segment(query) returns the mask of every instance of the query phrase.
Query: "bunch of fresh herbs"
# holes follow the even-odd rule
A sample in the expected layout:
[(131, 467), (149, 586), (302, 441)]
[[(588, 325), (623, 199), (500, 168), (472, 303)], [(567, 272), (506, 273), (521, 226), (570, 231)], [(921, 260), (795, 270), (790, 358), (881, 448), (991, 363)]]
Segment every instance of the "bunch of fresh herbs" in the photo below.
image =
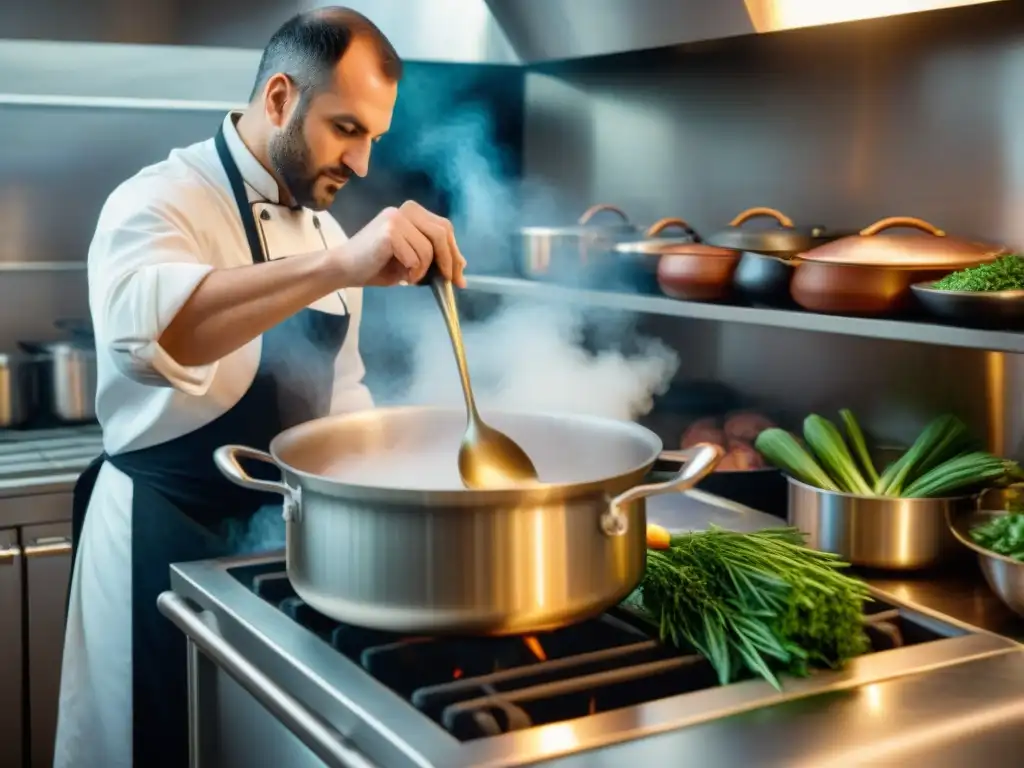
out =
[(936, 282), (933, 286), (937, 290), (964, 292), (986, 292), (1024, 289), (1024, 257), (1018, 254), (1010, 254), (989, 263), (955, 272)]
[(993, 518), (987, 522), (971, 529), (969, 533), (973, 541), (980, 546), (993, 552), (1020, 561), (1024, 561), (1024, 514), (1017, 512), (1010, 513)]
[(802, 533), (793, 528), (768, 529), (751, 533), (737, 533), (712, 526), (709, 530), (671, 536), (667, 549), (648, 549), (646, 577), (628, 602), (657, 626), (661, 638), (681, 648), (694, 650), (708, 658), (723, 685), (749, 672), (760, 675), (778, 689), (777, 672), (804, 675), (814, 666), (839, 667), (868, 648), (862, 621), (862, 605), (869, 595), (865, 584), (841, 572), (846, 565), (832, 554), (815, 551), (805, 545)]

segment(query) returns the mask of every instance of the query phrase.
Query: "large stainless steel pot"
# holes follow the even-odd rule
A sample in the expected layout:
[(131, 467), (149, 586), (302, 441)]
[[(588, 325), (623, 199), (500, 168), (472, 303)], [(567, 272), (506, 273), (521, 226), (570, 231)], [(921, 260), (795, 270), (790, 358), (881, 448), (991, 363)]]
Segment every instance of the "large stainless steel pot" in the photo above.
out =
[(46, 415), (65, 422), (84, 422), (95, 420), (95, 403), (97, 388), (97, 367), (95, 343), (91, 328), (87, 323), (73, 320), (59, 320), (54, 324), (70, 336), (66, 339), (46, 342), (21, 342), (22, 348), (35, 356), (39, 381), (39, 402)]
[[(596, 615), (625, 598), (639, 583), (645, 570), (646, 496), (691, 488), (712, 470), (723, 453), (718, 446), (699, 445), (689, 450), (662, 455), (659, 437), (637, 424), (584, 416), (489, 412), (486, 419), (525, 448), (539, 470), (541, 485), (523, 489), (465, 490), (458, 476), (457, 453), (466, 413), (455, 409), (410, 407), (380, 409), (311, 421), (283, 432), (271, 442), (269, 454), (241, 446), (224, 446), (215, 452), (215, 462), (227, 478), (244, 487), (284, 496), (287, 572), (298, 595), (315, 609), (339, 621), (400, 633), (518, 634), (555, 628)], [(667, 482), (639, 485), (659, 456), (686, 461), (680, 472)], [(278, 466), (283, 483), (252, 478), (238, 462), (248, 458)]]
[(0, 353), (0, 428), (11, 428), (23, 426), (34, 416), (38, 401), (38, 373), (36, 359), (30, 355)]
[(918, 570), (937, 566), (956, 558), (962, 552), (947, 523), (947, 516), (973, 508), (975, 496), (948, 498), (884, 498), (862, 497), (815, 488), (791, 478), (787, 478), (789, 485), (788, 522), (807, 534), (807, 542), (812, 548), (837, 554), (852, 565), (889, 570)]

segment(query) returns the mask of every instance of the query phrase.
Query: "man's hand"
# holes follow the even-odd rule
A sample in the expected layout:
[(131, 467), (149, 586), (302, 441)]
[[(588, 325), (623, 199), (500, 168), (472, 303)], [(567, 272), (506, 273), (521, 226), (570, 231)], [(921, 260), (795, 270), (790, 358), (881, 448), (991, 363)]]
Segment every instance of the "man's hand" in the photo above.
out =
[(463, 272), (466, 262), (458, 248), (450, 221), (427, 210), (416, 202), (408, 201), (398, 208), (388, 208), (383, 211), (338, 249), (339, 265), (348, 286), (388, 286), (403, 282), (414, 284), (421, 280), (432, 263), (436, 263), (441, 273), (459, 287), (465, 287)]

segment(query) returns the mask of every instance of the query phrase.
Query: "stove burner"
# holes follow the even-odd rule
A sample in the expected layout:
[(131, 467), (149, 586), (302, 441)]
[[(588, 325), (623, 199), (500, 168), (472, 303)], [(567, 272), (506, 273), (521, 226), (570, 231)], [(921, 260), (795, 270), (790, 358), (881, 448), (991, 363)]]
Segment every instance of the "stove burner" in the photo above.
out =
[[(686, 655), (653, 639), (628, 613), (615, 609), (596, 619), (535, 636), (495, 638), (463, 637), (409, 637), (335, 622), (314, 610), (295, 594), (280, 562), (231, 569), (232, 576), (368, 672), (374, 678), (405, 699), (460, 740), (466, 741), (604, 712), (716, 686), (718, 678), (710, 664), (700, 655)], [(877, 600), (865, 606), (865, 627), (874, 653), (940, 639), (956, 631)]]

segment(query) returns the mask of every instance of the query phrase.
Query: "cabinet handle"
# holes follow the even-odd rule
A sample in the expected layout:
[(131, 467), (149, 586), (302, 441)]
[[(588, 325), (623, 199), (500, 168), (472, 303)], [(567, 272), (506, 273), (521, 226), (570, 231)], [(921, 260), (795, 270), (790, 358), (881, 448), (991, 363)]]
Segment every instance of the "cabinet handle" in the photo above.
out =
[(0, 566), (11, 565), (21, 556), (22, 552), (21, 548), (18, 546), (5, 547), (7, 548), (0, 549)]
[(32, 544), (24, 547), (24, 554), (28, 557), (49, 557), (67, 555), (71, 553), (72, 545), (70, 537), (62, 536), (58, 537), (44, 537), (34, 540)]

